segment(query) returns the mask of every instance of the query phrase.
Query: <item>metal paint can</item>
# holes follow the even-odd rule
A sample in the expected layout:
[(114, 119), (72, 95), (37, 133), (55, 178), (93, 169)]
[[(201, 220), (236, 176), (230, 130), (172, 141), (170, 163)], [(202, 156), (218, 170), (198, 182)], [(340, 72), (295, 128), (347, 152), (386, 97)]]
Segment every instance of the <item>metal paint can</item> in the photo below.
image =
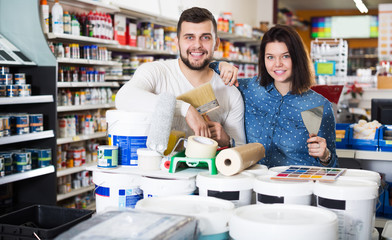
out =
[(14, 154), (10, 152), (2, 152), (1, 154), (0, 152), (0, 157), (3, 157), (4, 159), (4, 164), (5, 174), (8, 175), (13, 173), (14, 168), (12, 155)]
[(15, 73), (14, 76), (14, 84), (26, 84), (25, 73)]
[(5, 175), (5, 162), (4, 157), (0, 157), (0, 177), (4, 177)]
[(3, 135), (4, 137), (12, 135), (11, 134), (11, 130), (10, 117), (8, 116), (1, 116), (0, 120), (2, 120), (3, 124)]
[(51, 165), (52, 156), (52, 152), (51, 149), (39, 149), (37, 150), (38, 154), (38, 168), (45, 167)]
[(0, 85), (0, 97), (6, 97), (7, 96), (6, 87), (5, 85)]
[(13, 83), (13, 75), (8, 73), (4, 74), (0, 74), (0, 85), (12, 85)]
[(31, 155), (31, 161), (32, 169), (34, 169), (38, 167), (38, 150), (40, 149), (24, 149), (25, 152), (29, 152)]
[(4, 135), (4, 124), (2, 119), (0, 116), (0, 137), (3, 137)]
[(13, 116), (15, 124), (15, 133), (16, 135), (20, 135), (29, 133), (29, 116), (26, 114), (19, 114), (21, 115), (17, 115)]
[(16, 86), (18, 86), (18, 96), (22, 97), (26, 97), (31, 96), (31, 85), (29, 84), (21, 84)]
[(97, 166), (101, 168), (114, 168), (118, 166), (118, 146), (100, 145), (102, 146), (98, 146), (98, 162)]
[(9, 67), (3, 66), (1, 66), (0, 69), (0, 74), (5, 74), (9, 73)]
[(6, 85), (6, 97), (17, 97), (18, 95), (18, 85)]
[(13, 157), (16, 167), (16, 172), (19, 173), (30, 171), (32, 167), (31, 160), (31, 153), (29, 152), (15, 152), (14, 154), (13, 152)]
[(30, 133), (38, 132), (42, 132), (43, 130), (43, 114), (29, 114), (29, 119)]

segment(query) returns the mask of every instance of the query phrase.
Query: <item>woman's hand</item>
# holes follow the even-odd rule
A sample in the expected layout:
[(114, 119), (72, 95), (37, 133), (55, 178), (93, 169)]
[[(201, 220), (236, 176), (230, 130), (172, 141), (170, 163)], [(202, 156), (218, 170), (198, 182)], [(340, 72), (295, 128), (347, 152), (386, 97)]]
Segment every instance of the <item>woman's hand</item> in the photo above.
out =
[(221, 61), (220, 63), (219, 61), (219, 66), (220, 76), (226, 85), (233, 86), (231, 85), (239, 86), (237, 79), (238, 72), (238, 68), (231, 64), (223, 61)]
[(324, 162), (328, 161), (329, 154), (329, 150), (327, 148), (327, 144), (325, 139), (314, 134), (311, 134), (309, 139), (307, 140), (309, 152), (309, 155), (315, 157), (319, 158), (322, 162)]

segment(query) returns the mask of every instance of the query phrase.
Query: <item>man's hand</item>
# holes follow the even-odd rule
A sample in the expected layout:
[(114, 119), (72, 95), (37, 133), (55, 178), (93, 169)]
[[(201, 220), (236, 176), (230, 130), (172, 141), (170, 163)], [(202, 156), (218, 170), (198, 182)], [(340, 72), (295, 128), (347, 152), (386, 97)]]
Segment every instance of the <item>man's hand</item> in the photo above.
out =
[(228, 85), (232, 86), (233, 84), (238, 87), (239, 85), (237, 79), (238, 72), (238, 68), (231, 64), (223, 61), (221, 61), (220, 63), (219, 61), (219, 66), (220, 76), (226, 85)]
[(198, 111), (191, 105), (190, 106), (187, 112), (185, 119), (188, 125), (194, 132), (196, 136), (211, 137), (211, 133), (209, 127), (207, 123), (202, 117)]
[(217, 122), (209, 121), (207, 122), (208, 126), (211, 133), (211, 138), (218, 142), (218, 146), (223, 147), (229, 146), (230, 144), (230, 138), (224, 130), (221, 124)]

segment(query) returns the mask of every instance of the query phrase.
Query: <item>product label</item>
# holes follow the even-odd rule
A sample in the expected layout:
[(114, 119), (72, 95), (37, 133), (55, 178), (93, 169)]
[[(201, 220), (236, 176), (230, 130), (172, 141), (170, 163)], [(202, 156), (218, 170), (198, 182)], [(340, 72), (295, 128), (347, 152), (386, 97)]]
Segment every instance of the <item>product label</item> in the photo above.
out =
[(112, 141), (111, 142), (113, 146), (118, 146), (119, 149), (118, 154), (118, 165), (138, 166), (137, 161), (138, 160), (137, 151), (138, 148), (146, 148), (147, 146), (146, 147), (147, 136), (125, 136), (109, 135), (109, 137)]

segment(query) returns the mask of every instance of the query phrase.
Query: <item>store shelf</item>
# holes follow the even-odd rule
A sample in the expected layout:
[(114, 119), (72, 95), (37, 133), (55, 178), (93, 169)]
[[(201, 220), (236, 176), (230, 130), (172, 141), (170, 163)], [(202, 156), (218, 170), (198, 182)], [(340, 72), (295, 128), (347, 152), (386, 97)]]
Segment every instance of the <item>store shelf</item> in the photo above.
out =
[(95, 211), (96, 209), (96, 202), (94, 201), (95, 202), (88, 204), (90, 205), (87, 205), (85, 209), (90, 210), (91, 210)]
[(391, 161), (392, 163), (392, 152), (369, 151), (360, 150), (348, 149), (347, 149), (337, 149), (336, 151), (339, 158), (349, 158), (365, 160), (369, 160), (386, 161)]
[(63, 138), (57, 138), (57, 145), (63, 144), (77, 142), (92, 139), (102, 138), (107, 136), (107, 133), (105, 132), (98, 132), (93, 134), (87, 135), (78, 135), (73, 137)]
[(261, 42), (262, 41), (255, 38), (252, 38), (235, 34), (226, 32), (219, 31), (218, 34), (219, 38), (228, 40), (236, 42), (245, 42), (251, 44), (260, 44)]
[(0, 98), (0, 105), (22, 104), (44, 103), (53, 102), (53, 96), (51, 95), (37, 95), (39, 96), (20, 97), (10, 97)]
[(174, 52), (162, 50), (147, 49), (138, 47), (134, 47), (126, 45), (122, 45), (118, 44), (119, 45), (108, 45), (106, 46), (108, 50), (126, 52), (141, 54), (161, 55), (176, 56), (178, 52)]
[(83, 166), (78, 167), (74, 167), (61, 170), (57, 170), (56, 175), (58, 177), (60, 177), (68, 175), (75, 173), (77, 173), (86, 170), (86, 168), (92, 166), (97, 165), (97, 162), (91, 162), (93, 163), (88, 163), (83, 165)]
[[(99, 12), (111, 13), (115, 13), (120, 11), (120, 9), (118, 7), (114, 6), (111, 4), (107, 4), (100, 1), (88, 0), (61, 0), (61, 4), (69, 5), (73, 7), (86, 9), (91, 10), (95, 10)], [(50, 0), (48, 1), (54, 2), (54, 0)]]
[(245, 64), (258, 64), (258, 62), (257, 61), (253, 61), (241, 60), (237, 59), (223, 58), (214, 58), (214, 60), (218, 61), (222, 61), (231, 62)]
[(90, 60), (92, 59), (81, 59), (63, 58), (58, 58), (57, 61), (58, 63), (69, 64), (73, 64), (90, 65), (109, 66), (121, 65), (121, 63), (120, 62), (112, 61)]
[(127, 81), (131, 80), (133, 76), (111, 76), (105, 75), (105, 81)]
[(58, 88), (73, 88), (90, 87), (119, 87), (119, 83), (117, 82), (58, 82), (57, 85)]
[(34, 140), (43, 139), (54, 137), (54, 133), (53, 130), (47, 130), (45, 131), (39, 132), (26, 134), (20, 135), (16, 135), (5, 137), (1, 137), (0, 140), (0, 145), (2, 145), (14, 143), (30, 141)]
[(55, 172), (55, 169), (53, 165), (45, 167), (37, 169), (36, 169), (21, 173), (16, 173), (0, 178), (0, 185), (14, 182), (35, 177), (40, 176), (51, 173)]
[(166, 17), (160, 16), (155, 13), (144, 11), (140, 11), (142, 10), (132, 8), (127, 5), (124, 5), (118, 2), (113, 5), (119, 7), (120, 11), (120, 13), (127, 15), (127, 17), (145, 21), (150, 21), (157, 24), (165, 26), (176, 26), (178, 20), (176, 19), (171, 19)]
[(96, 104), (86, 105), (68, 106), (59, 106), (57, 107), (57, 111), (58, 113), (61, 112), (78, 111), (96, 109), (104, 109), (113, 108), (115, 107), (115, 103), (113, 102), (114, 103), (104, 104)]
[(50, 40), (62, 41), (62, 42), (66, 41), (67, 42), (73, 42), (86, 43), (90, 44), (91, 43), (96, 44), (113, 45), (117, 45), (118, 43), (118, 41), (113, 40), (109, 40), (97, 38), (83, 36), (79, 36), (67, 34), (60, 34), (48, 33), (47, 35), (47, 39)]
[(76, 196), (83, 193), (93, 190), (94, 190), (95, 186), (93, 185), (91, 185), (91, 186), (79, 188), (79, 189), (72, 190), (71, 192), (63, 194), (58, 194), (57, 197), (57, 201), (60, 201), (71, 197)]

